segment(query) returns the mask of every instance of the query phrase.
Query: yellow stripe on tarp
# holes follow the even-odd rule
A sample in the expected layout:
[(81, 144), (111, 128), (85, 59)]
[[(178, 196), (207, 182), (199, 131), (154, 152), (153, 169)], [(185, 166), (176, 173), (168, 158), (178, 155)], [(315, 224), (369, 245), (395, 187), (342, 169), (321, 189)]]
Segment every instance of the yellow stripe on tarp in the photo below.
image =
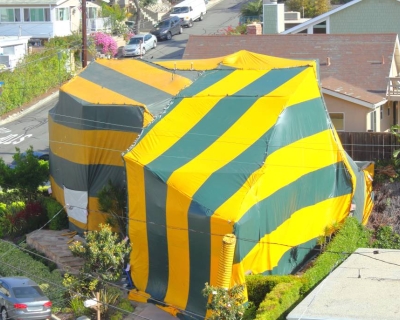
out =
[(182, 60), (162, 61), (158, 61), (154, 63), (168, 69), (189, 70), (209, 70), (216, 69), (222, 61), (224, 57), (220, 57), (216, 58), (204, 59)]
[[(262, 168), (254, 172), (237, 192), (216, 210), (217, 214), (223, 217), (235, 212), (236, 216), (232, 219), (236, 223), (255, 203), (255, 198), (259, 202), (266, 198), (278, 190), (295, 181), (306, 174), (336, 163), (343, 160), (342, 156), (333, 137), (331, 129), (329, 129), (297, 141), (282, 148), (277, 150), (267, 157), (266, 161)], [(293, 161), (294, 154), (296, 161)], [(274, 183), (269, 182), (274, 181)]]
[[(184, 99), (168, 113), (163, 116), (152, 128), (137, 144), (131, 152), (135, 157), (139, 159), (143, 165), (147, 165), (165, 152), (185, 135), (223, 98), (227, 95), (231, 95), (245, 87), (252, 82), (263, 76), (266, 72), (255, 71), (253, 72), (246, 72), (245, 76), (243, 72), (233, 72), (223, 79), (197, 94), (193, 97)], [(223, 91), (223, 96), (220, 95)]]
[[(342, 196), (325, 200), (311, 206), (303, 208), (295, 213), (275, 230), (269, 234), (265, 235), (253, 248), (242, 261), (242, 269), (246, 272), (250, 270), (256, 274), (271, 270), (276, 267), (284, 254), (293, 247), (300, 245), (325, 234), (326, 227), (342, 221), (348, 216), (348, 209), (351, 202), (351, 195), (347, 194)], [(234, 278), (241, 279), (240, 275), (235, 274)]]
[(73, 78), (70, 82), (63, 86), (61, 90), (70, 95), (75, 97), (75, 98), (84, 100), (83, 103), (99, 104), (99, 108), (102, 105), (116, 105), (116, 107), (119, 105), (124, 105), (145, 106), (144, 104), (138, 101), (132, 99), (87, 80), (82, 78), (78, 76), (78, 77)]
[(71, 128), (67, 126), (61, 125), (55, 122), (49, 116), (49, 128), (51, 133), (50, 148), (53, 154), (63, 159), (76, 163), (85, 165), (96, 164), (119, 166), (125, 165), (120, 154), (128, 149), (137, 138), (139, 133), (108, 130), (80, 130)]
[(373, 186), (372, 186), (374, 170), (374, 164), (372, 163), (367, 169), (363, 170), (364, 176), (365, 189), (364, 198), (364, 209), (362, 219), (362, 225), (366, 225), (368, 221), (374, 205), (372, 198)]
[(177, 306), (178, 308), (185, 309), (187, 303), (189, 291), (190, 270), (189, 246), (188, 223), (188, 213), (191, 202), (191, 198), (183, 194), (174, 188), (168, 185), (167, 188), (166, 213), (166, 222), (168, 229), (166, 227), (168, 247), (168, 286), (164, 301), (169, 304)]
[[(107, 213), (103, 212), (99, 209), (98, 201), (98, 197), (89, 197), (88, 202), (88, 230), (100, 230), (100, 229), (99, 225), (107, 223), (107, 219), (111, 216)], [(115, 229), (114, 227), (114, 231), (118, 231)]]
[(193, 81), (180, 75), (174, 73), (173, 71), (163, 70), (148, 63), (138, 60), (130, 59), (123, 62), (122, 64), (120, 60), (114, 60), (98, 59), (96, 62), (124, 75), (165, 92), (173, 96), (177, 94), (184, 88), (190, 85)]
[(128, 232), (130, 240), (132, 244), (132, 250), (130, 256), (131, 275), (135, 286), (139, 291), (145, 292), (147, 285), (149, 273), (149, 255), (146, 216), (145, 189), (144, 168), (141, 164), (137, 163), (130, 153), (124, 154), (124, 159), (126, 163), (126, 174), (129, 179), (129, 184), (127, 185), (128, 197), (128, 206), (129, 210), (128, 214), (129, 220), (129, 227)]

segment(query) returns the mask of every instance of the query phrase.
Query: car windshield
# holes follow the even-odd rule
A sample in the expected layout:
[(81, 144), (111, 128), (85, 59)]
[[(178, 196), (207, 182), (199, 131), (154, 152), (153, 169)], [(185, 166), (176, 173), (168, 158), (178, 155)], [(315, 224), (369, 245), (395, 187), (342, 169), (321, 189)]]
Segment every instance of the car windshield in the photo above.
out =
[(175, 14), (184, 13), (188, 13), (189, 11), (189, 7), (174, 7), (171, 12), (171, 13)]
[(143, 44), (143, 39), (142, 37), (138, 37), (136, 38), (132, 38), (129, 40), (129, 44), (139, 44), (141, 41)]
[(162, 21), (155, 25), (157, 26), (154, 27), (159, 28), (168, 28), (170, 25), (170, 21), (168, 20), (164, 21)]
[(26, 286), (22, 287), (13, 287), (12, 290), (14, 294), (15, 298), (31, 298), (44, 297), (44, 295), (40, 288), (37, 286)]

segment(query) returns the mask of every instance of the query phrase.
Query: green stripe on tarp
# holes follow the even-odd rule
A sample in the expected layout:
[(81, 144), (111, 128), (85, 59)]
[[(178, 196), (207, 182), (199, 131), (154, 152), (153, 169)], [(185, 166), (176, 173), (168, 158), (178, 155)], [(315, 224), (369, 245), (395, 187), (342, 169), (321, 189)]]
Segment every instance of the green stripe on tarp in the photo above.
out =
[[(260, 97), (267, 94), (283, 84), (305, 69), (304, 67), (280, 70), (273, 70), (251, 83), (231, 97), (223, 98), (196, 126), (177, 143), (172, 147), (156, 160), (149, 164), (150, 168), (167, 181), (170, 175), (177, 169), (200, 154), (212, 144), (242, 116)], [(189, 233), (189, 252), (195, 252), (190, 258), (190, 285), (188, 301), (188, 310), (204, 310), (204, 299), (201, 299), (201, 290), (198, 288), (204, 288), (204, 283), (210, 281), (210, 252), (206, 255), (195, 254), (202, 250), (210, 251), (210, 238), (206, 243), (203, 238), (203, 245), (198, 240), (194, 232)], [(210, 211), (199, 210), (194, 221), (189, 215), (189, 229), (193, 229), (198, 232), (209, 233), (210, 229), (209, 216), (214, 213)], [(199, 223), (200, 217), (196, 217), (200, 214), (203, 218), (205, 223)], [(192, 201), (191, 208), (195, 206), (195, 202)]]
[(62, 188), (64, 186), (71, 190), (82, 191), (88, 191), (88, 197), (97, 197), (98, 192), (110, 181), (114, 184), (120, 186), (126, 185), (125, 176), (125, 168), (121, 162), (121, 166), (103, 165), (87, 165), (75, 163), (62, 158), (56, 155), (50, 150), (49, 154), (50, 174), (58, 185)]
[(167, 190), (167, 185), (145, 167), (144, 173), (145, 193), (147, 231), (149, 262), (149, 272), (147, 286), (145, 291), (150, 294), (152, 298), (163, 301), (165, 297), (168, 286), (169, 267), (166, 222), (166, 211), (165, 213)]
[[(277, 119), (277, 123), (267, 131), (247, 149), (229, 163), (217, 171), (212, 174), (193, 196), (193, 201), (201, 203), (207, 203), (207, 207), (214, 212), (233, 195), (237, 192), (254, 172), (262, 167), (267, 155), (265, 151), (269, 150), (269, 154), (285, 146), (303, 138), (310, 136), (328, 129), (326, 121), (320, 121), (320, 119), (326, 119), (326, 113), (323, 107), (323, 103), (321, 98), (317, 98), (286, 108)], [(276, 131), (283, 127), (281, 123), (290, 128), (284, 133), (285, 137), (281, 139), (279, 135)], [(272, 144), (272, 148), (267, 148)]]
[(207, 71), (203, 74), (194, 82), (188, 87), (182, 90), (176, 97), (172, 99), (170, 104), (162, 115), (162, 116), (158, 118), (147, 126), (143, 131), (138, 139), (136, 145), (158, 122), (162, 121), (164, 116), (170, 113), (183, 99), (187, 97), (191, 97), (201, 92), (215, 83), (220, 81), (231, 73), (232, 73), (232, 70), (226, 70), (222, 71), (216, 70), (211, 71)]
[(290, 274), (302, 267), (314, 256), (317, 254), (317, 251), (313, 251), (317, 243), (317, 238), (315, 238), (291, 248), (290, 250), (286, 251), (279, 261), (278, 265), (271, 270), (266, 270), (261, 274), (268, 275), (283, 275)]
[(140, 133), (143, 126), (143, 118), (144, 108), (139, 106), (125, 105), (96, 105), (88, 104), (80, 99), (79, 100), (64, 92), (60, 92), (59, 100), (55, 107), (49, 111), (49, 115), (55, 123), (78, 130), (109, 130)]
[[(247, 239), (247, 241), (239, 240), (236, 246), (235, 259), (235, 263), (240, 262), (264, 236), (270, 233), (291, 217), (291, 215), (303, 208), (311, 206), (328, 199), (339, 197), (351, 193), (352, 189), (351, 181), (348, 176), (343, 162), (338, 162), (305, 175), (288, 185), (280, 189), (265, 199), (257, 203), (245, 213), (239, 221), (235, 225), (235, 234), (238, 239)], [(285, 243), (285, 239), (282, 239), (281, 243)], [(323, 215), (324, 211), (319, 214)]]
[(233, 95), (223, 98), (185, 135), (176, 143), (159, 157), (146, 166), (167, 182), (170, 175), (179, 168), (198, 156), (202, 152), (215, 142), (215, 141), (241, 118), (258, 99), (279, 87), (305, 69), (304, 67), (288, 69), (273, 70), (254, 81), (244, 88)]
[(130, 77), (120, 73), (110, 68), (97, 63), (89, 65), (79, 76), (79, 77), (124, 96), (147, 105), (157, 104), (173, 97), (170, 94), (157, 88)]
[(211, 240), (210, 235), (211, 231), (210, 226), (210, 217), (213, 213), (209, 210), (196, 202), (192, 201), (188, 213), (188, 230), (200, 230), (204, 233), (198, 232), (189, 232), (189, 242), (190, 246), (189, 250), (190, 268), (189, 294), (186, 309), (192, 312), (202, 315), (206, 315), (206, 308), (207, 298), (202, 295), (202, 291), (205, 286), (205, 282), (209, 282), (209, 278), (205, 278), (204, 278), (207, 273), (209, 277), (211, 248)]
[[(352, 201), (356, 206), (355, 210), (353, 212), (353, 216), (360, 222), (362, 221), (364, 212), (365, 195), (365, 178), (364, 173), (360, 167), (356, 164), (348, 154), (344, 151), (347, 159), (356, 177), (356, 183), (353, 197)], [(350, 177), (350, 172), (349, 175)]]

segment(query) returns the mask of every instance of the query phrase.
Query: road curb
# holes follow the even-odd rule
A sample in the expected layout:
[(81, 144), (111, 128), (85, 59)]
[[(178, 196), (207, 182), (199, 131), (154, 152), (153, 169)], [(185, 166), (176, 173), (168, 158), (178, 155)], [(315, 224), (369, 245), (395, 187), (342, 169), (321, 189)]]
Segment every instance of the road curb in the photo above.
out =
[(35, 104), (31, 106), (28, 106), (24, 109), (17, 113), (11, 115), (2, 120), (0, 120), (0, 125), (6, 124), (19, 118), (39, 108), (50, 101), (58, 97), (59, 93), (59, 89), (57, 91), (53, 93), (39, 101)]

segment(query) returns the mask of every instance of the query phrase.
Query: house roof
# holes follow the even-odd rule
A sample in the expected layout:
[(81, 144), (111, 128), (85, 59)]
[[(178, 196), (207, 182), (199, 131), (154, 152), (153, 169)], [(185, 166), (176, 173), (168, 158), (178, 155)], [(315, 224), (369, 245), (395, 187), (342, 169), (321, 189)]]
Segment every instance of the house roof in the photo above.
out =
[(397, 284), (400, 279), (399, 269), (400, 263), (400, 250), (368, 249), (359, 248), (319, 284), (307, 297), (290, 312), (286, 319), (288, 320), (307, 319), (320, 320), (324, 319), (337, 320), (341, 319), (352, 320), (384, 319), (389, 320), (399, 319), (399, 313), (398, 298), (400, 294), (400, 288)]
[[(320, 77), (324, 85), (324, 79), (329, 77), (334, 78), (346, 85), (340, 92), (353, 92), (350, 96), (354, 96), (355, 86), (357, 89), (356, 98), (374, 105), (377, 101), (377, 96), (384, 98), (386, 94), (387, 82), (386, 78), (390, 75), (391, 64), (397, 39), (397, 34), (305, 34), (277, 35), (253, 35), (231, 36), (220, 35), (196, 36), (190, 36), (182, 59), (196, 59), (218, 57), (230, 54), (239, 50), (248, 50), (267, 55), (293, 59), (319, 59)], [(333, 89), (329, 85), (326, 89)]]
[(369, 107), (374, 108), (386, 102), (387, 100), (378, 94), (370, 93), (362, 89), (348, 83), (339, 80), (332, 77), (329, 77), (322, 80), (322, 84), (323, 92), (326, 94), (338, 97), (347, 100), (351, 101), (357, 98), (358, 102), (356, 103)]
[(327, 17), (335, 13), (343, 10), (362, 1), (363, 0), (354, 0), (352, 1), (347, 3), (339, 6), (323, 14), (313, 18), (307, 21), (289, 29), (285, 30), (282, 34), (289, 34), (296, 33), (308, 27), (309, 26), (316, 24), (322, 21), (326, 20)]

